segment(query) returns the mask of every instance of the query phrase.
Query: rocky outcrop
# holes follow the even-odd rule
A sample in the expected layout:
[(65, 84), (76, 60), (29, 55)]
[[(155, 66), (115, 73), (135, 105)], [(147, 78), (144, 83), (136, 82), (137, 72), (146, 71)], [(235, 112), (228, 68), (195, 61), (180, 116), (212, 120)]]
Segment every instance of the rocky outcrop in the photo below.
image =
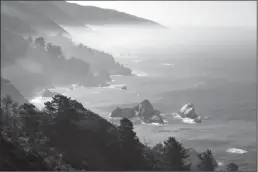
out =
[(136, 113), (134, 109), (130, 108), (125, 108), (123, 109), (118, 107), (112, 112), (110, 117), (118, 117), (131, 118), (136, 116)]
[(200, 123), (202, 120), (201, 116), (197, 115), (195, 111), (195, 109), (193, 105), (194, 104), (188, 103), (184, 105), (180, 110), (178, 114), (183, 118), (187, 118), (194, 119), (195, 122)]
[(117, 117), (128, 118), (139, 117), (143, 122), (148, 123), (158, 123), (162, 124), (164, 123), (163, 119), (160, 115), (160, 112), (157, 110), (155, 110), (149, 101), (150, 100), (144, 100), (138, 105), (132, 108), (125, 108), (123, 109), (118, 107), (111, 113), (110, 117)]

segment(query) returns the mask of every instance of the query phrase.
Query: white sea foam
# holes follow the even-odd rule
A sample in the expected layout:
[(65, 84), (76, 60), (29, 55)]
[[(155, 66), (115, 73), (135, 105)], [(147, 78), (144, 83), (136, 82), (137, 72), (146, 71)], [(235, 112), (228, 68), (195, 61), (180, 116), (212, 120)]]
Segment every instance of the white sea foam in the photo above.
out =
[(248, 152), (248, 151), (241, 149), (235, 148), (231, 148), (226, 151), (228, 153), (239, 154), (243, 154)]
[(219, 166), (225, 165), (224, 164), (224, 163), (219, 161), (217, 161), (218, 165)]
[(165, 119), (163, 119), (164, 123), (168, 123), (169, 122)]
[(167, 66), (174, 66), (174, 64), (167, 63), (163, 63), (162, 65)]
[(135, 71), (131, 74), (138, 76), (139, 77), (143, 77), (148, 76), (148, 74), (143, 72), (137, 71)]
[(142, 61), (143, 60), (136, 60), (132, 62), (138, 63)]
[(177, 113), (176, 113), (171, 114), (175, 117), (174, 118), (180, 119), (183, 123), (191, 124), (195, 124), (197, 123), (193, 120), (195, 119), (187, 118), (183, 118)]
[(111, 117), (111, 112), (108, 116), (109, 119), (118, 120), (123, 119), (120, 117)]
[(151, 123), (151, 125), (160, 126), (164, 125), (163, 124), (157, 123)]
[(113, 76), (119, 77), (123, 75), (117, 75), (119, 74), (115, 75), (110, 75)]
[(114, 85), (109, 85), (108, 88), (119, 88), (120, 89), (124, 86), (126, 85), (123, 84), (112, 84)]

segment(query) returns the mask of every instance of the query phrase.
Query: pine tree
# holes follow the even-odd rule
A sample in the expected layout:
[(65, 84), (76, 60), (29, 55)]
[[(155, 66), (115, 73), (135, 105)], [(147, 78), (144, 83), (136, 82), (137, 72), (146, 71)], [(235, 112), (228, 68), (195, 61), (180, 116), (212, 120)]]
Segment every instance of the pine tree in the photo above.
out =
[(213, 155), (211, 151), (211, 149), (210, 151), (209, 149), (200, 156), (202, 160), (202, 163), (199, 167), (200, 171), (214, 171), (216, 167), (216, 165), (212, 157), (213, 157)]
[(236, 171), (234, 172), (238, 171), (238, 165), (234, 163), (229, 163), (226, 167), (227, 172), (228, 171), (232, 171), (230, 172), (234, 171)]
[(164, 142), (164, 146), (163, 150), (164, 154), (164, 161), (166, 170), (171, 171), (189, 171), (190, 169), (190, 165), (186, 164), (185, 165), (185, 160), (188, 156), (186, 153), (186, 152), (181, 143), (180, 143), (173, 137), (169, 137), (167, 141)]
[(133, 125), (131, 121), (126, 118), (123, 118), (120, 122), (120, 127), (119, 125), (118, 129), (120, 133), (120, 142), (123, 155), (122, 165), (124, 170), (148, 170), (146, 166), (146, 162), (143, 155), (143, 145), (141, 145), (138, 138), (133, 130)]

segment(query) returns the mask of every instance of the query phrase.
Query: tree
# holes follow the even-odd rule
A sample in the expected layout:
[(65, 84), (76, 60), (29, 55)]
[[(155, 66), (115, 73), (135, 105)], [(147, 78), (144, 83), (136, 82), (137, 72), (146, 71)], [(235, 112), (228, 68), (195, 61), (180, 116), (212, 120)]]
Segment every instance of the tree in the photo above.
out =
[(11, 136), (12, 143), (16, 144), (18, 139), (19, 131), (19, 119), (18, 106), (17, 102), (14, 102), (11, 97), (12, 96), (8, 95), (4, 97), (3, 96), (1, 105), (2, 113), (3, 124), (2, 127), (3, 129), (10, 138)]
[(229, 171), (238, 171), (238, 165), (234, 163), (230, 163), (226, 166), (226, 170)]
[(4, 127), (4, 112), (1, 106), (0, 113), (0, 133), (3, 131)]
[(68, 109), (72, 108), (85, 111), (86, 109), (84, 108), (82, 104), (75, 100), (71, 100), (70, 96), (69, 98), (63, 95), (59, 94), (56, 95), (52, 97), (52, 101), (44, 102), (46, 111), (53, 114), (58, 112), (63, 111), (66, 109)]
[(12, 128), (14, 127), (13, 124), (14, 121), (13, 120), (17, 117), (18, 113), (18, 106), (17, 102), (14, 102), (11, 97), (10, 95), (5, 95), (7, 96), (3, 97), (1, 102), (1, 106), (3, 113), (3, 121), (5, 126), (8, 126)]
[(41, 46), (39, 47), (45, 48), (45, 41), (43, 37), (39, 37), (35, 39), (35, 44)]
[(190, 169), (190, 165), (186, 164), (185, 165), (185, 160), (188, 156), (186, 152), (181, 143), (180, 143), (173, 137), (169, 137), (167, 141), (164, 142), (164, 146), (163, 150), (164, 154), (164, 161), (166, 170), (173, 171), (189, 171)]
[(146, 162), (143, 155), (143, 150), (144, 146), (140, 144), (138, 137), (137, 137), (135, 132), (133, 130), (133, 126), (132, 122), (128, 119), (126, 118), (124, 118), (120, 120), (120, 125), (118, 128), (120, 135), (120, 141), (123, 157), (122, 161), (122, 165), (124, 170), (149, 170), (147, 169), (146, 168)]
[(50, 101), (44, 103), (45, 105), (45, 107), (49, 112), (54, 113), (59, 112), (68, 108), (71, 108), (72, 107), (71, 102), (70, 103), (71, 98), (69, 98), (63, 95), (59, 94), (56, 95), (52, 97), (52, 101), (48, 102)]
[(206, 151), (200, 156), (202, 160), (202, 164), (199, 167), (200, 171), (214, 171), (217, 165), (215, 163), (213, 159), (213, 155), (211, 151), (212, 150), (207, 149), (209, 150)]
[(155, 145), (152, 149), (152, 150), (154, 153), (155, 158), (156, 162), (156, 169), (159, 170), (165, 170), (164, 155), (164, 145), (161, 143), (159, 143)]

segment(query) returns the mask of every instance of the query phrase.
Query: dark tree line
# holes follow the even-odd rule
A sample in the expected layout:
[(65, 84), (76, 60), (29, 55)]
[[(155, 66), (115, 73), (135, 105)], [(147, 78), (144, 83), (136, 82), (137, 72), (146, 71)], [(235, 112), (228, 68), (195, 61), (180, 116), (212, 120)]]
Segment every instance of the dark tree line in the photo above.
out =
[[(4, 97), (1, 104), (1, 114), (0, 119), (1, 137), (9, 138), (11, 143), (32, 153), (38, 152), (38, 157), (40, 155), (49, 168), (56, 170), (90, 170), (105, 169), (101, 165), (106, 164), (110, 170), (122, 170), (135, 171), (148, 170), (153, 171), (157, 170), (162, 171), (187, 171), (191, 170), (191, 163), (187, 161), (188, 155), (186, 150), (181, 143), (177, 141), (174, 137), (170, 137), (163, 143), (156, 144), (154, 147), (149, 147), (141, 143), (134, 130), (132, 122), (125, 118), (121, 119), (119, 126), (114, 126), (96, 114), (84, 108), (82, 104), (68, 97), (61, 95), (54, 95), (51, 101), (45, 102), (45, 108), (40, 112), (33, 104), (27, 103), (19, 105), (12, 100), (10, 96)], [(64, 139), (62, 143), (71, 141), (73, 136), (77, 138), (82, 136), (88, 138), (82, 143), (87, 143), (85, 151), (92, 149), (100, 152), (92, 154), (86, 151), (83, 155), (89, 154), (88, 158), (95, 156), (99, 159), (106, 157), (103, 161), (109, 162), (93, 162), (82, 157), (76, 158), (71, 155), (63, 153), (62, 149), (57, 148), (52, 148), (56, 137)], [(212, 152), (209, 150), (200, 155), (202, 162), (198, 171), (214, 171), (216, 166), (212, 158)], [(91, 125), (92, 130), (79, 131), (75, 123), (85, 119), (92, 121), (86, 125)], [(232, 163), (227, 166), (227, 171), (238, 171), (238, 165)], [(94, 126), (95, 122), (99, 126)], [(62, 144), (58, 146), (62, 148)]]

